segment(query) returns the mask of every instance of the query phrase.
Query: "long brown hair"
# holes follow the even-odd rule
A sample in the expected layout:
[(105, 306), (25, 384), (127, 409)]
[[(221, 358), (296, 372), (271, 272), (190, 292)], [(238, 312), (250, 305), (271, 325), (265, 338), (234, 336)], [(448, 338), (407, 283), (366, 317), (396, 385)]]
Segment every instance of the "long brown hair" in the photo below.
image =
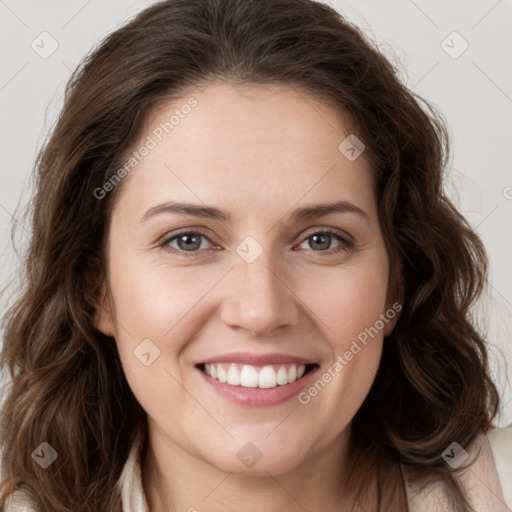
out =
[[(452, 497), (454, 510), (470, 510), (449, 466), (440, 455), (453, 439), (466, 447), (477, 434), (488, 429), (499, 408), (499, 396), (489, 374), (486, 345), (471, 320), (470, 309), (486, 281), (487, 261), (481, 241), (443, 193), (442, 176), (448, 161), (450, 141), (441, 114), (401, 83), (397, 70), (360, 31), (329, 6), (312, 0), (165, 0), (150, 7), (106, 38), (77, 68), (67, 86), (64, 107), (48, 141), (39, 153), (35, 167), (36, 192), (30, 209), (32, 234), (25, 261), (22, 292), (4, 316), (4, 341), (0, 364), (9, 370), (12, 383), (2, 409), (1, 440), (3, 449), (0, 506), (14, 489), (25, 488), (41, 511), (121, 511), (121, 501), (116, 485), (138, 426), (144, 425), (145, 414), (128, 386), (113, 340), (95, 329), (93, 322), (97, 292), (105, 274), (104, 247), (110, 213), (124, 181), (99, 200), (96, 191), (115, 176), (136, 139), (149, 111), (161, 102), (218, 78), (240, 84), (284, 84), (328, 102), (353, 121), (355, 133), (364, 143), (374, 171), (380, 219), (390, 260), (403, 262), (404, 300), (400, 319), (393, 333), (384, 340), (382, 361), (371, 391), (353, 420), (353, 446), (381, 468), (397, 467), (400, 462), (445, 482)], [(32, 460), (31, 453), (44, 441), (60, 454), (46, 471)], [(381, 495), (390, 483), (379, 480)], [(395, 487), (400, 473), (391, 472)]]

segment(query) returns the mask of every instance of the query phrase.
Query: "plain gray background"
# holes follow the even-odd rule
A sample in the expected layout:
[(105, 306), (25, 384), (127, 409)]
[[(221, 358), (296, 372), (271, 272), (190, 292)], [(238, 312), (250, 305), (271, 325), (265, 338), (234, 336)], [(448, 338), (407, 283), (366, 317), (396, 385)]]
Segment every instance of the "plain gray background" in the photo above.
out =
[[(503, 397), (503, 409), (498, 420), (500, 426), (512, 424), (512, 396), (504, 361), (508, 359), (508, 373), (512, 372), (512, 280), (511, 276), (512, 160), (512, 0), (435, 1), (405, 0), (364, 0), (338, 1), (327, 2), (364, 30), (388, 57), (401, 66), (403, 79), (410, 88), (434, 104), (446, 118), (452, 137), (452, 167), (447, 187), (450, 196), (483, 239), (491, 260), (489, 289), (475, 311), (480, 324), (487, 329), (494, 377)], [(16, 208), (21, 197), (23, 207), (29, 197), (29, 178), (36, 155), (61, 106), (65, 84), (71, 72), (94, 45), (129, 18), (154, 1), (98, 0), (0, 0), (0, 107), (1, 111), (0, 232), (0, 286), (16, 275), (19, 261), (10, 241), (11, 222), (20, 222), (20, 248), (26, 240), (30, 228), (22, 224), (22, 210)], [(0, 313), (4, 313), (6, 296), (1, 298)]]

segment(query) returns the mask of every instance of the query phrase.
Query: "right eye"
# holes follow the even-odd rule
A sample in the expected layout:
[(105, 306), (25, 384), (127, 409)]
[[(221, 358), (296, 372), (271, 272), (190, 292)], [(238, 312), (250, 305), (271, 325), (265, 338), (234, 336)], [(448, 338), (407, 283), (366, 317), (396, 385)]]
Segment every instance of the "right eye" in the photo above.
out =
[(197, 252), (201, 250), (205, 250), (203, 240), (206, 240), (211, 243), (210, 239), (203, 233), (196, 231), (183, 231), (165, 239), (160, 245), (163, 248), (177, 254), (187, 256), (197, 256)]

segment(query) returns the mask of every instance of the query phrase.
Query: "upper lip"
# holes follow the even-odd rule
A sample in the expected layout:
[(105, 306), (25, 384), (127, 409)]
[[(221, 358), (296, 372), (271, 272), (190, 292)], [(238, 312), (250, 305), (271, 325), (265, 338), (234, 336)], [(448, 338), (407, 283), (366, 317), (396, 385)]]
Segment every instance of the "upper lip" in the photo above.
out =
[(304, 358), (282, 353), (260, 354), (252, 354), (245, 352), (233, 352), (212, 357), (201, 362), (204, 364), (225, 363), (230, 362), (255, 366), (262, 366), (274, 364), (315, 364), (315, 362)]

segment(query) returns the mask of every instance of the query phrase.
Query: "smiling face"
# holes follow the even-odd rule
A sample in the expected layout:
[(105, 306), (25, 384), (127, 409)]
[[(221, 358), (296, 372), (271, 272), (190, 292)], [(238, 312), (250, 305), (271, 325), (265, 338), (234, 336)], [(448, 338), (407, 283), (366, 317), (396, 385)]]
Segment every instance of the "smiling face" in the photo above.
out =
[[(281, 86), (241, 89), (225, 84), (213, 84), (203, 91), (195, 91), (152, 112), (136, 150), (151, 137), (157, 143), (130, 173), (113, 210), (108, 241), (108, 275), (111, 303), (105, 295), (96, 317), (96, 327), (116, 340), (122, 364), (133, 393), (147, 413), (151, 444), (203, 461), (226, 472), (262, 474), (267, 471), (279, 475), (346, 443), (350, 422), (369, 392), (379, 365), (383, 336), (390, 333), (399, 315), (386, 315), (396, 298), (388, 292), (389, 262), (380, 228), (371, 171), (365, 153), (351, 160), (337, 148), (350, 133), (330, 106)], [(154, 131), (193, 96), (198, 102), (159, 142)], [(253, 469), (245, 459), (261, 455)], [(318, 210), (313, 208), (336, 203), (337, 208)], [(232, 384), (219, 382), (227, 377)]]

